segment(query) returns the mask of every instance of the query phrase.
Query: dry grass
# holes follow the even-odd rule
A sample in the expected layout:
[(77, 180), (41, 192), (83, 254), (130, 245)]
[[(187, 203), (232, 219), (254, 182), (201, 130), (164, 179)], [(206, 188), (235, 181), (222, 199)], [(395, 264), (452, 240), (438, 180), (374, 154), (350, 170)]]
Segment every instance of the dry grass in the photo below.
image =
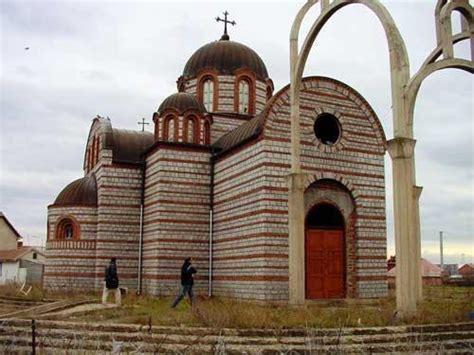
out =
[[(265, 304), (227, 299), (215, 298), (210, 299), (202, 298), (197, 300), (195, 307), (191, 308), (186, 299), (175, 309), (171, 309), (172, 298), (159, 298), (147, 296), (126, 295), (122, 308), (105, 310), (79, 316), (70, 316), (68, 320), (80, 320), (143, 324), (147, 324), (151, 321), (152, 325), (221, 327), (238, 328), (276, 328), (307, 327), (317, 328), (336, 327), (379, 326), (409, 323), (424, 324), (469, 321), (469, 311), (474, 310), (474, 288), (443, 286), (445, 287), (424, 287), (424, 300), (420, 306), (417, 316), (412, 319), (401, 322), (394, 317), (395, 302), (393, 291), (388, 298), (368, 302), (354, 300), (315, 302), (297, 308), (279, 304), (269, 303)], [(0, 286), (0, 295), (39, 301), (46, 299), (62, 299), (83, 296), (99, 298), (99, 293), (80, 294), (68, 292), (49, 292), (35, 286), (28, 296), (18, 295), (18, 287), (13, 285)]]
[(141, 296), (129, 295), (125, 297), (123, 306), (119, 309), (111, 309), (79, 316), (70, 316), (68, 320), (145, 324), (150, 322), (154, 325), (175, 326), (191, 326), (239, 328), (328, 328), (378, 326), (405, 324), (430, 324), (469, 321), (469, 312), (474, 309), (474, 288), (446, 287), (425, 287), (425, 298), (416, 317), (410, 320), (400, 321), (394, 317), (395, 301), (393, 293), (388, 298), (369, 302), (356, 300), (325, 302), (316, 302), (297, 308), (275, 304), (262, 304), (218, 298), (206, 299), (198, 299), (195, 306), (191, 308), (188, 302), (184, 301), (175, 309), (171, 309), (172, 298), (156, 298), (148, 296)]

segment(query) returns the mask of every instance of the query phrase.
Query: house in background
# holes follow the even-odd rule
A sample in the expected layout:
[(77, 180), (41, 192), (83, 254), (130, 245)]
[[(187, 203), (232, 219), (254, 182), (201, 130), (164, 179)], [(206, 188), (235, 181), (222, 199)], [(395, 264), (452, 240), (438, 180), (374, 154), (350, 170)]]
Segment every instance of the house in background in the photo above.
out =
[(461, 276), (466, 277), (474, 277), (474, 264), (465, 264), (458, 269), (458, 272)]
[(34, 284), (42, 284), (45, 259), (45, 253), (37, 248), (23, 245), (21, 236), (2, 212), (0, 212), (0, 285), (5, 284), (10, 282)]
[[(443, 264), (443, 267), (442, 267), (448, 275), (449, 276), (458, 275), (458, 264)], [(438, 263), (437, 266), (441, 267), (440, 263), (439, 265)]]
[(21, 236), (7, 218), (1, 211), (0, 213), (0, 250), (9, 250), (16, 249), (20, 240), (23, 238)]
[[(422, 258), (420, 262), (421, 264), (422, 275), (422, 279), (423, 285), (431, 285), (429, 286), (438, 285), (443, 285), (443, 279), (447, 274), (443, 269), (427, 260)], [(389, 269), (387, 273), (387, 279), (390, 286), (394, 287), (395, 283), (396, 269), (396, 264)], [(393, 256), (389, 261), (393, 258), (392, 262), (395, 262), (395, 258)]]

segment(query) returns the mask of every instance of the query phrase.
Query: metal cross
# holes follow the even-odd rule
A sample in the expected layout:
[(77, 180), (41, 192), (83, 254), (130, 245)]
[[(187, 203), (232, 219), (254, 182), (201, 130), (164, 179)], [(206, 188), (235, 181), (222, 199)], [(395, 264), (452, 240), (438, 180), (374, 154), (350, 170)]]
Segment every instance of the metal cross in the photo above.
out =
[(226, 11), (222, 14), (224, 14), (224, 19), (219, 18), (221, 17), (216, 17), (216, 21), (219, 22), (224, 22), (225, 26), (224, 27), (224, 33), (221, 39), (226, 40), (230, 39), (229, 38), (227, 31), (227, 24), (236, 25), (236, 22), (227, 20), (227, 16), (230, 14)]
[(137, 125), (142, 125), (142, 132), (146, 130), (144, 130), (145, 125), (149, 125), (149, 123), (145, 122), (145, 118), (142, 118), (142, 121), (136, 122), (139, 124)]

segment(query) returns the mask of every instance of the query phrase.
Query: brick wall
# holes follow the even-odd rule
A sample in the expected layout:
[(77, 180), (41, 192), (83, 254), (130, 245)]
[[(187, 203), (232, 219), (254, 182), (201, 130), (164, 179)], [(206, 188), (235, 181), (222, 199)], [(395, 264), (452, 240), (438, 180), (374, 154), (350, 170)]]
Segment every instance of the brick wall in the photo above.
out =
[(143, 262), (144, 270), (143, 276), (144, 290), (149, 293), (159, 295), (175, 294), (180, 285), (180, 269), (185, 257), (190, 256), (198, 270), (196, 277), (195, 289), (198, 294), (207, 294), (209, 225), (210, 153), (205, 149), (186, 147), (170, 143), (162, 145), (147, 156), (145, 206)]
[(288, 262), (287, 257), (287, 192), (286, 183), (272, 180), (272, 162), (269, 158), (269, 153), (264, 142), (260, 141), (239, 150), (233, 154), (218, 160), (215, 169), (214, 269), (214, 291), (218, 295), (242, 298), (267, 299), (287, 299)]
[[(365, 100), (356, 91), (341, 83), (327, 78), (311, 78), (303, 81), (301, 100), (301, 141), (302, 169), (308, 176), (307, 188), (315, 181), (322, 179), (332, 179), (344, 185), (351, 193), (355, 203), (356, 212), (355, 221), (354, 260), (347, 260), (347, 268), (354, 267), (355, 290), (353, 295), (364, 298), (385, 296), (387, 291), (386, 280), (386, 239), (384, 166), (385, 140), (381, 126), (375, 114)], [(288, 91), (283, 91), (275, 101), (266, 122), (265, 131), (265, 141), (273, 152), (272, 160), (280, 164), (271, 171), (280, 178), (274, 178), (282, 183), (290, 168), (290, 107)], [(341, 124), (342, 136), (338, 143), (332, 146), (323, 145), (315, 136), (313, 128), (316, 117), (325, 112), (335, 115)]]
[[(46, 288), (58, 290), (80, 289), (89, 290), (94, 289), (95, 271), (95, 253), (97, 222), (97, 209), (94, 207), (60, 207), (50, 206), (48, 209), (48, 222), (50, 239), (46, 243), (46, 257), (44, 279), (44, 284)], [(57, 240), (55, 235), (57, 223), (64, 218), (69, 218), (72, 216), (80, 227), (80, 234), (78, 240)]]
[(96, 255), (96, 287), (100, 289), (104, 274), (104, 270), (111, 257), (116, 257), (120, 281), (120, 285), (135, 289), (137, 285), (138, 261), (138, 245), (140, 229), (141, 173), (140, 167), (115, 164), (103, 164), (96, 174), (98, 189), (98, 213)]
[[(288, 193), (286, 180), (290, 169), (290, 108), (288, 88), (279, 93), (268, 110), (263, 140), (238, 149), (220, 160), (216, 165), (215, 212), (215, 287), (216, 293), (233, 297), (269, 299), (288, 299)], [(346, 235), (346, 264), (348, 296), (367, 298), (385, 296), (387, 291), (385, 258), (386, 252), (384, 177), (384, 167), (385, 139), (379, 122), (371, 108), (354, 90), (334, 80), (322, 78), (304, 79), (301, 100), (302, 163), (304, 173), (308, 175), (307, 187), (322, 178), (336, 181), (348, 189), (355, 203), (355, 211), (348, 217)], [(342, 129), (342, 136), (339, 142), (333, 146), (324, 145), (316, 139), (313, 129), (315, 117), (324, 112), (331, 113), (339, 119)]]

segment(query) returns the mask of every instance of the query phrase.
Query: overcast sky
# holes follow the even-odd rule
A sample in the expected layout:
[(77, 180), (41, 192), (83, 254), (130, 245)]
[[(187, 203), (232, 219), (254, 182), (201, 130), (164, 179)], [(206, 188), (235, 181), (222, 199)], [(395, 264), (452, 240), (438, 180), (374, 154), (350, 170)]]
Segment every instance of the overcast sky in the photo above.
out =
[[(151, 123), (151, 116), (165, 97), (176, 91), (176, 81), (192, 53), (206, 43), (219, 39), (223, 26), (214, 19), (227, 9), (238, 25), (229, 29), (230, 37), (253, 48), (263, 59), (277, 90), (289, 82), (288, 34), (295, 15), (304, 1), (270, 2), (170, 2), (12, 1), (0, 0), (1, 81), (0, 85), (1, 151), (0, 209), (30, 244), (42, 245), (46, 234), (47, 207), (68, 183), (82, 176), (82, 164), (86, 141), (92, 118), (98, 114), (111, 117), (114, 128), (138, 129), (137, 121), (144, 117)], [(445, 232), (445, 262), (474, 262), (473, 77), (468, 73), (453, 69), (436, 73), (426, 80), (419, 93), (415, 114), (417, 184), (424, 187), (421, 200), (422, 254), (434, 262), (439, 262), (438, 232)], [(365, 97), (379, 116), (387, 137), (392, 138), (392, 126), (388, 50), (382, 28), (376, 17), (362, 5), (351, 5), (336, 14), (326, 25), (310, 55), (305, 74), (329, 76), (351, 85)], [(396, 21), (408, 49), (412, 75), (435, 46), (434, 1), (395, 1), (383, 1)], [(386, 160), (387, 190), (388, 254), (394, 254), (391, 164), (387, 154)], [(455, 54), (468, 59), (469, 46), (465, 43), (456, 45)], [(302, 28), (305, 33), (317, 13), (314, 9)], [(460, 30), (458, 15), (454, 16), (454, 31)]]

